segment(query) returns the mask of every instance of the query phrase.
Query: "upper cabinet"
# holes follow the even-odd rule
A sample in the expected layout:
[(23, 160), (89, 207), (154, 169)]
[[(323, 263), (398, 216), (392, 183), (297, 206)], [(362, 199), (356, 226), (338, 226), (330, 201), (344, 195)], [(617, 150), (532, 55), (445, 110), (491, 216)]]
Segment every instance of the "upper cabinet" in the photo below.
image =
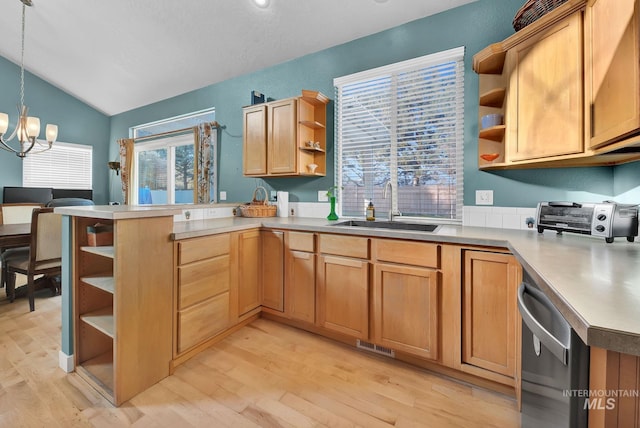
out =
[[(638, 47), (638, 0), (571, 0), (501, 42), (487, 47), (474, 56), (474, 69), (479, 75), (479, 168), (488, 169), (612, 165), (640, 159), (640, 138), (640, 53)], [(490, 114), (500, 114), (504, 122), (482, 128), (482, 118)]]
[(585, 88), (587, 100), (586, 111), (590, 118), (590, 127), (586, 129), (590, 147), (595, 149), (638, 133), (640, 129), (640, 14), (640, 0), (590, 0), (586, 10), (585, 21), (586, 36), (585, 41), (585, 49), (587, 64), (585, 80)]
[(243, 108), (243, 172), (245, 176), (326, 176), (326, 109), (329, 99), (320, 92), (303, 90), (301, 96), (247, 107)]

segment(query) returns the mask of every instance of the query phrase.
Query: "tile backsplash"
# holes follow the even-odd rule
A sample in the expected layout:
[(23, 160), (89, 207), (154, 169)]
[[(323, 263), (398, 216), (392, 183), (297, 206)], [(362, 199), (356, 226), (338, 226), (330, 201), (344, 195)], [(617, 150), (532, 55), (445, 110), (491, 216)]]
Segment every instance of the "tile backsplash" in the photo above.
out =
[[(536, 208), (526, 208), (483, 206), (464, 206), (463, 211), (463, 226), (469, 226), (512, 229), (528, 229), (527, 219), (535, 219), (536, 213)], [(203, 219), (229, 217), (233, 216), (233, 207), (227, 206), (202, 208), (198, 205), (192, 208), (183, 210), (182, 214), (174, 216), (175, 221), (199, 220)], [(293, 217), (325, 218), (329, 214), (330, 206), (325, 202), (289, 202), (289, 211), (293, 210)]]
[[(536, 208), (526, 208), (486, 206), (464, 206), (463, 211), (463, 225), (468, 226), (485, 227), (511, 229), (528, 229), (527, 219), (531, 219), (535, 220), (536, 214)], [(532, 225), (535, 229), (535, 224)]]

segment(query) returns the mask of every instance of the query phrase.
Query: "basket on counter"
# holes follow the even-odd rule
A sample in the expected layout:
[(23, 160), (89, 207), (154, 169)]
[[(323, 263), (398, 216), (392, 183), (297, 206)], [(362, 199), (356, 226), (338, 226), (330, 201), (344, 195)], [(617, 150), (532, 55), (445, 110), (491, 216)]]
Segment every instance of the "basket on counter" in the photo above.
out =
[(515, 30), (519, 31), (559, 6), (568, 1), (569, 0), (528, 0), (517, 12), (512, 23)]
[[(277, 206), (273, 205), (269, 205), (267, 191), (263, 186), (258, 186), (254, 191), (252, 202), (240, 206), (241, 215), (245, 217), (275, 217), (277, 212)], [(261, 200), (257, 197), (260, 189), (264, 194), (264, 199)]]

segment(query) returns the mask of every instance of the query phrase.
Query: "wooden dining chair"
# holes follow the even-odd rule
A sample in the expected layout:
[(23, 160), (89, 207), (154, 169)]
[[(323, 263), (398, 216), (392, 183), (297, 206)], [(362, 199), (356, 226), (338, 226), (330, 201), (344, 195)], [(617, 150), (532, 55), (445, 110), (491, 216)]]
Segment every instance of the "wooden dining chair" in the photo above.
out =
[(33, 203), (9, 203), (5, 204), (0, 204), (0, 224), (8, 224), (29, 223), (32, 217), (31, 215), (34, 208), (42, 208), (45, 204)]
[(27, 293), (29, 300), (30, 311), (34, 311), (35, 307), (34, 296), (36, 275), (61, 275), (62, 231), (61, 215), (53, 213), (53, 208), (39, 208), (33, 210), (31, 224), (31, 240), (28, 254), (14, 257), (7, 261), (7, 295), (12, 303), (15, 297), (15, 275), (19, 273), (27, 276)]

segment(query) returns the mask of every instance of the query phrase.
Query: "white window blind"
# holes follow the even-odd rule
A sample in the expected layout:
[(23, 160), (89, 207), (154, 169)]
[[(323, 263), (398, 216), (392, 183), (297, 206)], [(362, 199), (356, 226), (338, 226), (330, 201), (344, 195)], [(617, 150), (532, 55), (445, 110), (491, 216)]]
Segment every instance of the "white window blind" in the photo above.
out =
[(56, 142), (51, 149), (41, 153), (29, 154), (23, 160), (23, 187), (48, 187), (64, 189), (92, 189), (92, 154), (93, 146)]
[[(377, 217), (382, 218), (391, 207), (394, 213), (407, 216), (443, 218), (461, 221), (463, 197), (464, 64), (464, 47), (454, 49), (334, 79), (336, 94), (336, 175), (339, 191), (341, 214), (347, 216), (363, 216), (368, 202), (373, 200)], [(393, 187), (393, 198), (383, 198), (384, 185), (390, 181)]]

